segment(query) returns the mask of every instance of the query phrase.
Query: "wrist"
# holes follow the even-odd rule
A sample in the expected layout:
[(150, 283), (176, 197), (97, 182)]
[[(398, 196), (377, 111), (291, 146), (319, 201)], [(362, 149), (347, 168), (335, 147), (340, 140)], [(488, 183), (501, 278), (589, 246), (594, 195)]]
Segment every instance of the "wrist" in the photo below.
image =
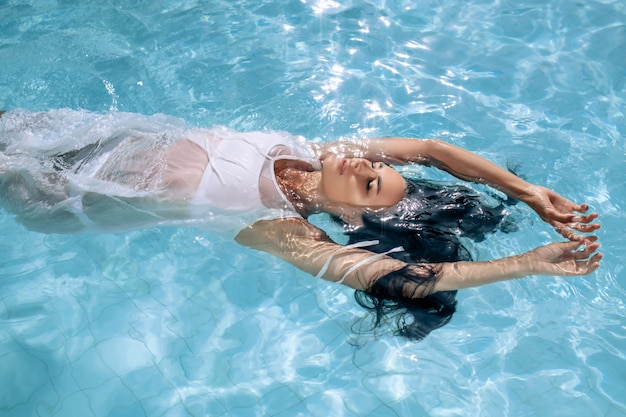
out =
[(518, 199), (530, 205), (537, 197), (541, 195), (542, 187), (532, 184), (528, 183), (526, 187), (523, 188), (519, 195)]
[(491, 282), (513, 279), (522, 278), (533, 273), (534, 272), (532, 255), (529, 252), (486, 262), (494, 267), (490, 269), (491, 274), (487, 274), (485, 278), (491, 275)]
[(533, 185), (527, 183), (517, 184), (517, 187), (512, 187), (507, 194), (512, 197), (527, 204), (529, 203), (535, 193), (533, 189)]
[(436, 291), (449, 290), (453, 290), (478, 286), (513, 279), (522, 278), (533, 273), (533, 259), (530, 253), (522, 254), (489, 261), (480, 261), (476, 262), (468, 261), (450, 262), (441, 264), (441, 277), (436, 286)]
[(534, 274), (536, 271), (535, 267), (537, 262), (534, 258), (532, 251), (531, 251), (518, 255), (514, 256), (515, 262), (517, 265), (517, 278), (525, 277), (525, 276)]

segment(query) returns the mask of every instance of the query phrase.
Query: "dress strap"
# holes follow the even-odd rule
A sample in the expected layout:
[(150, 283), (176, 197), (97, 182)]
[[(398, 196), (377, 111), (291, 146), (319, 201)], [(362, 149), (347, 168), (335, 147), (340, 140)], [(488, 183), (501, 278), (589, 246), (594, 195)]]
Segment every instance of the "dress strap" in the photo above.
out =
[[(370, 240), (354, 243), (340, 248), (330, 255), (316, 276), (316, 278), (322, 278), (329, 268), (334, 256), (351, 249), (358, 248), (365, 248), (379, 244), (379, 240)], [(403, 251), (405, 249), (401, 246), (399, 246), (382, 253), (373, 255), (360, 261), (348, 269), (344, 274), (340, 280), (336, 281), (336, 283), (342, 284), (348, 275), (364, 265), (377, 260), (391, 253)]]
[(402, 246), (399, 246), (382, 253), (376, 254), (362, 260), (354, 265), (350, 268), (348, 270), (337, 283), (342, 284), (348, 275), (364, 265), (368, 263), (373, 262), (391, 253), (400, 252), (405, 250)]

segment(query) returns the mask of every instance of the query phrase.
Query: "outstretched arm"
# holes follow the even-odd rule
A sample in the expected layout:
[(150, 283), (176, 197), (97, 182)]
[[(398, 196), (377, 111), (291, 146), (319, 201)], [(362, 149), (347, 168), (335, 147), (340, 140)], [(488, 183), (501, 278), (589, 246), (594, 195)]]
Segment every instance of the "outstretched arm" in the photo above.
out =
[(588, 242), (583, 250), (577, 251), (580, 242), (554, 243), (520, 255), (484, 262), (457, 262), (408, 264), (385, 255), (376, 254), (364, 249), (344, 247), (335, 243), (322, 231), (303, 219), (292, 218), (260, 221), (240, 232), (236, 239), (241, 244), (270, 253), (313, 275), (318, 275), (327, 280), (342, 283), (356, 289), (381, 293), (381, 284), (385, 286), (384, 292), (389, 296), (400, 296), (410, 298), (419, 298), (438, 291), (454, 290), (532, 275), (586, 275), (598, 268), (602, 254), (593, 254), (599, 245), (594, 242)]
[(236, 241), (243, 245), (272, 254), (290, 263), (309, 274), (335, 282), (339, 282), (356, 289), (367, 289), (379, 278), (393, 271), (403, 268), (406, 263), (362, 249), (354, 247), (345, 247), (332, 241), (325, 232), (301, 218), (285, 218), (281, 219), (259, 221), (243, 230), (236, 237)]
[(317, 145), (321, 160), (330, 155), (337, 155), (361, 157), (375, 161), (382, 161), (393, 164), (418, 163), (439, 168), (463, 180), (486, 184), (505, 193), (509, 196), (524, 202), (534, 209), (542, 219), (555, 227), (560, 234), (571, 240), (583, 239), (573, 231), (588, 233), (597, 230), (601, 225), (590, 223), (599, 216), (595, 213), (583, 215), (589, 208), (586, 204), (575, 204), (555, 192), (544, 187), (534, 185), (529, 183), (505, 169), (465, 149), (437, 140), (423, 140), (403, 138), (379, 138), (352, 142), (340, 142)]
[(576, 251), (581, 246), (581, 242), (557, 242), (542, 246), (523, 254), (491, 261), (479, 262), (456, 262), (443, 264), (442, 277), (435, 286), (435, 291), (467, 288), (507, 280), (524, 277), (530, 275), (570, 276), (585, 275), (595, 271), (599, 266), (602, 254), (594, 253), (599, 246), (596, 242), (586, 244), (582, 250)]

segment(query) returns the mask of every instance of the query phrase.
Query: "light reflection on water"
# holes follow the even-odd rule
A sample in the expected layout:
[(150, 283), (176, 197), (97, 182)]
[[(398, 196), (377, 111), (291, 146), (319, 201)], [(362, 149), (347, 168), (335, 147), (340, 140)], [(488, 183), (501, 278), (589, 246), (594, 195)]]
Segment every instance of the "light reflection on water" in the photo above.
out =
[[(623, 252), (626, 163), (623, 59), (626, 48), (626, 10), (623, 2), (569, 3), (448, 2), (444, 5), (400, 2), (235, 2), (102, 5), (23, 4), (3, 6), (0, 56), (4, 62), (1, 107), (39, 110), (62, 107), (173, 114), (197, 125), (225, 124), (240, 129), (280, 129), (320, 140), (381, 135), (440, 137), (504, 164), (517, 164), (528, 180), (547, 185), (577, 201), (586, 201), (601, 214), (604, 265), (596, 275), (582, 279), (535, 278), (462, 291), (454, 321), (416, 345), (396, 338), (354, 334), (352, 327), (363, 314), (346, 289), (319, 282), (283, 263), (194, 230), (151, 230), (111, 236), (62, 236), (28, 233), (5, 214), (0, 219), (0, 364), (0, 408), (5, 415), (328, 415), (329, 408), (342, 415), (538, 415), (597, 416), (624, 414), (625, 280), (620, 257)], [(498, 234), (471, 248), (478, 259), (515, 254), (557, 237), (525, 207), (518, 207), (519, 231), (509, 235)], [(427, 169), (417, 172), (448, 179)]]

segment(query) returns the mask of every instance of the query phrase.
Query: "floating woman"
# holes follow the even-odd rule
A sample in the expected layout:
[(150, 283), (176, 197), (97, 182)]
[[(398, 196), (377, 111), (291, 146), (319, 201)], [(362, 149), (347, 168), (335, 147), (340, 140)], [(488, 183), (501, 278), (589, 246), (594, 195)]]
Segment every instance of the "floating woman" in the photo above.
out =
[[(221, 126), (206, 129), (187, 126), (179, 119), (162, 115), (148, 116), (126, 113), (97, 114), (84, 111), (56, 110), (40, 113), (15, 110), (4, 113), (0, 121), (0, 204), (29, 229), (46, 233), (117, 232), (156, 226), (193, 226), (236, 239), (238, 243), (276, 256), (317, 277), (337, 282), (381, 298), (408, 299), (532, 275), (587, 275), (599, 267), (601, 256), (595, 236), (581, 236), (599, 229), (596, 213), (585, 215), (589, 206), (572, 202), (550, 189), (532, 184), (477, 155), (442, 141), (395, 138), (316, 143), (280, 131), (240, 132)], [(326, 233), (306, 219), (315, 213), (329, 213), (357, 230), (362, 225), (364, 216), (383, 216), (406, 199), (412, 187), (391, 165), (418, 164), (437, 167), (463, 180), (486, 184), (525, 203), (569, 241), (552, 243), (516, 256), (487, 261), (407, 262), (392, 257), (392, 253), (374, 253), (363, 243), (345, 246), (335, 243)]]

